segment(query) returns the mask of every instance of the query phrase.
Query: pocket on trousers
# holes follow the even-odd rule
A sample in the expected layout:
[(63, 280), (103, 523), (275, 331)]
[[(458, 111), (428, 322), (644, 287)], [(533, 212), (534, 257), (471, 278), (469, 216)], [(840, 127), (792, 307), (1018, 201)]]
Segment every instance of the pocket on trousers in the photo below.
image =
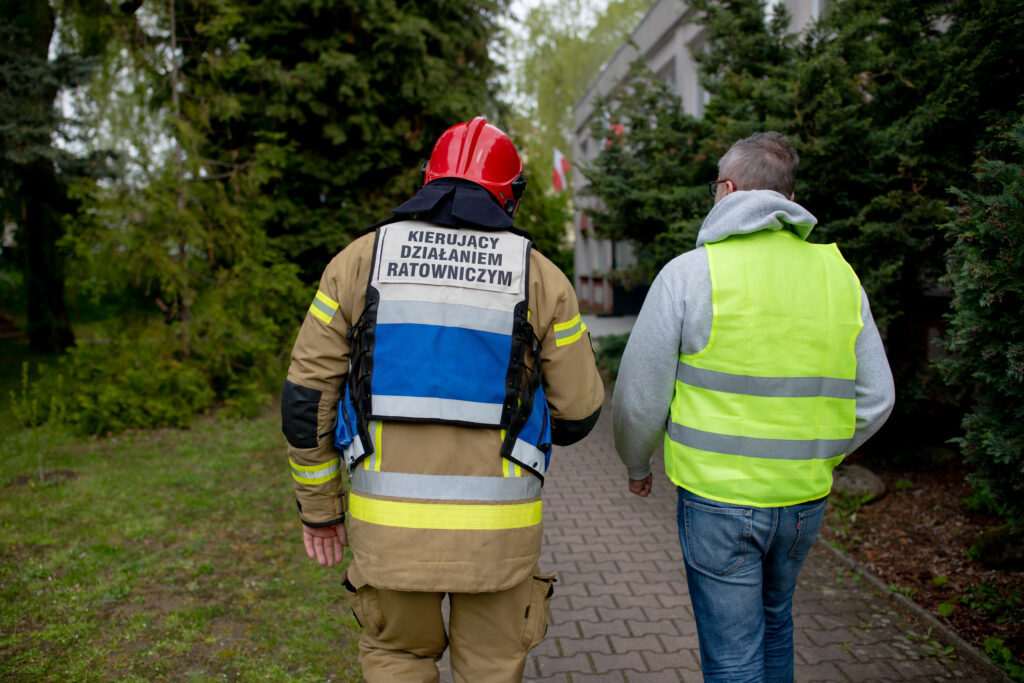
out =
[(384, 628), (384, 618), (377, 590), (371, 586), (367, 585), (359, 588), (353, 597), (352, 610), (358, 622), (366, 632), (373, 636), (378, 636)]
[(717, 507), (686, 500), (684, 506), (685, 537), (687, 545), (687, 559), (692, 566), (720, 576), (732, 574), (741, 568), (749, 551), (749, 541), (752, 535), (752, 513), (749, 509)]
[(823, 500), (817, 505), (797, 513), (797, 535), (789, 554), (792, 559), (805, 556), (809, 553), (818, 534), (823, 520), (827, 500)]
[(557, 580), (555, 575), (539, 575), (532, 577), (530, 601), (525, 611), (522, 639), (523, 644), (528, 651), (539, 645), (545, 634), (547, 629), (551, 598), (554, 591), (553, 585)]

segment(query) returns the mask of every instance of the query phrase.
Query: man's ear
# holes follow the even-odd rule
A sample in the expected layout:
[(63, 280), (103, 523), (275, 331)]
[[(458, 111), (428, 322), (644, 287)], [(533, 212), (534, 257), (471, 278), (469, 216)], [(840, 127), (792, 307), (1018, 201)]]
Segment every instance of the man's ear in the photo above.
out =
[(790, 201), (795, 201), (795, 190), (790, 196)]

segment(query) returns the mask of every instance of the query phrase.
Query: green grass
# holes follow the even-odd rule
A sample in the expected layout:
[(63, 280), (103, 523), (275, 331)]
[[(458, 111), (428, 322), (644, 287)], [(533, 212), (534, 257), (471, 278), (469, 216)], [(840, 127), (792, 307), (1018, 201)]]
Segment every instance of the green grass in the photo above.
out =
[(0, 339), (0, 439), (20, 429), (11, 409), (11, 391), (20, 396), (22, 389), (23, 363), (29, 364), (30, 382), (38, 378), (40, 366), (56, 362), (57, 356), (41, 354), (30, 350), (26, 337)]
[[(34, 438), (27, 430), (5, 429), (0, 438), (0, 679), (58, 681), (249, 680), (326, 681), (360, 680), (356, 654), (357, 631), (341, 583), (343, 568), (322, 568), (304, 555), (277, 415), (251, 421), (199, 420), (193, 429), (129, 433), (107, 439), (77, 439), (59, 433)], [(38, 443), (45, 443), (43, 482), (38, 480)]]

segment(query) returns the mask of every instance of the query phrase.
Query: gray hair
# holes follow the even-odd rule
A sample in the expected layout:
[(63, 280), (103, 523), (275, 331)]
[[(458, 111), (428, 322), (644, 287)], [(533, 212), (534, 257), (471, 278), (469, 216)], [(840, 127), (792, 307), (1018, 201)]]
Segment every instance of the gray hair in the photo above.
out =
[(774, 190), (788, 198), (793, 194), (799, 157), (796, 151), (784, 136), (774, 131), (757, 133), (733, 144), (719, 162), (719, 178), (732, 180), (737, 190)]

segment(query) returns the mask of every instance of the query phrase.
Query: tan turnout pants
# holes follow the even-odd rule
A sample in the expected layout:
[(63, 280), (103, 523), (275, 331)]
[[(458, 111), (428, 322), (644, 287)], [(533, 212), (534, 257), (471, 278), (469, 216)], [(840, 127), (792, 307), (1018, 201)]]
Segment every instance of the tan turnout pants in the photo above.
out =
[[(452, 673), (455, 683), (510, 683), (522, 681), (527, 653), (539, 644), (545, 632), (554, 577), (538, 575), (535, 570), (533, 576), (517, 586), (500, 592), (482, 593), (405, 592), (361, 586), (354, 597), (353, 610), (363, 629), (359, 644), (359, 659), (367, 683), (439, 682), (438, 662), (446, 647), (450, 647)], [(446, 633), (441, 606), (445, 595), (449, 595), (450, 605), (449, 625)]]

